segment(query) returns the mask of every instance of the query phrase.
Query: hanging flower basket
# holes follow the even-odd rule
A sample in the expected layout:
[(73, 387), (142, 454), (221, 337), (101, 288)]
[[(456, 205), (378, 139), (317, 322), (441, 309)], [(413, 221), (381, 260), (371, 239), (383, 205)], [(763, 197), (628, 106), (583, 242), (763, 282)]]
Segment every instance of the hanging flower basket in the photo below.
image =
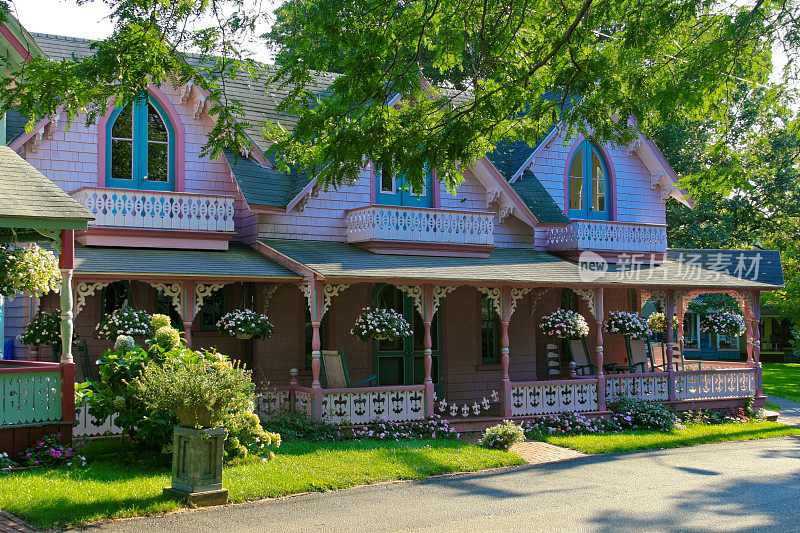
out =
[(57, 311), (49, 313), (44, 313), (40, 312), (24, 327), (23, 331), (19, 336), (20, 342), (29, 345), (49, 345), (53, 346), (61, 344), (61, 331), (60, 333), (61, 322), (60, 313)]
[(605, 331), (612, 334), (620, 334), (632, 339), (644, 339), (652, 336), (652, 331), (647, 320), (636, 312), (622, 311), (615, 311), (610, 312), (604, 326)]
[(60, 287), (60, 272), (57, 259), (52, 253), (36, 245), (32, 244), (24, 247), (15, 245), (0, 245), (0, 296), (11, 297), (18, 293), (29, 292), (36, 296), (52, 292), (58, 292)]
[(588, 336), (589, 332), (589, 328), (585, 318), (575, 311), (559, 308), (552, 313), (542, 317), (540, 327), (546, 335), (561, 338), (579, 339)]
[[(659, 334), (666, 332), (667, 326), (666, 319), (664, 313), (656, 312), (647, 317), (647, 323), (653, 332)], [(677, 315), (673, 315), (672, 326), (673, 330), (679, 328), (679, 321)]]
[(125, 335), (137, 338), (151, 338), (154, 334), (150, 316), (146, 311), (133, 309), (126, 304), (122, 307), (113, 312), (110, 316), (99, 323), (96, 328), (99, 338), (114, 341), (121, 335)]
[(412, 333), (412, 328), (400, 313), (392, 309), (381, 309), (383, 308), (372, 309), (366, 306), (356, 320), (350, 334), (365, 342), (371, 339), (380, 340), (393, 340), (411, 335)]
[(218, 321), (217, 326), (220, 332), (234, 336), (239, 339), (247, 340), (255, 338), (268, 338), (274, 330), (273, 326), (266, 315), (257, 312), (249, 309), (231, 311), (225, 315)]
[(739, 336), (745, 333), (746, 329), (744, 318), (740, 315), (730, 312), (719, 312), (700, 317), (700, 330), (705, 333), (714, 333), (718, 335), (733, 337)]

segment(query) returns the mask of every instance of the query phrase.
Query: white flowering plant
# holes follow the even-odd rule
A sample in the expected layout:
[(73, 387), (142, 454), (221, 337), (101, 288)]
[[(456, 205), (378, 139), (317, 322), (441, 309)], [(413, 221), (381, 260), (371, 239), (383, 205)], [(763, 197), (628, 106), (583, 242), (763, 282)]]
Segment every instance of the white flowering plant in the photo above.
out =
[(552, 313), (542, 317), (540, 327), (546, 335), (574, 339), (585, 338), (589, 333), (589, 327), (584, 317), (575, 311), (559, 308)]
[(715, 333), (718, 335), (730, 336), (731, 337), (739, 336), (745, 333), (746, 327), (744, 319), (741, 315), (731, 312), (724, 311), (702, 316), (700, 322), (700, 329), (705, 333)]
[[(664, 313), (659, 312), (655, 312), (647, 317), (647, 322), (651, 329), (655, 333), (664, 333), (667, 328), (667, 321)], [(673, 315), (672, 326), (673, 330), (679, 328), (679, 321), (677, 315)]]
[(357, 318), (350, 333), (352, 335), (365, 342), (371, 339), (386, 340), (393, 340), (411, 335), (412, 333), (412, 328), (402, 315), (393, 309), (375, 308), (365, 307)]
[(652, 336), (652, 330), (647, 320), (636, 312), (626, 311), (611, 311), (604, 325), (604, 331), (613, 334), (619, 334), (634, 339), (644, 339)]
[(60, 288), (60, 271), (57, 258), (52, 253), (35, 244), (31, 244), (25, 247), (16, 245), (0, 245), (0, 296), (11, 297), (18, 293), (27, 291), (37, 296), (51, 292), (58, 292)]
[(96, 327), (96, 331), (101, 339), (116, 341), (117, 337), (121, 335), (126, 335), (134, 337), (152, 337), (154, 333), (150, 316), (146, 311), (133, 309), (127, 305), (123, 305), (122, 307), (114, 311), (111, 315), (100, 322)]
[(57, 310), (49, 313), (44, 313), (40, 312), (23, 328), (23, 332), (18, 337), (23, 344), (32, 345), (49, 345), (53, 346), (58, 345), (61, 341), (61, 335), (60, 331), (61, 323), (60, 313)]
[(237, 309), (226, 314), (218, 321), (217, 326), (220, 332), (240, 338), (244, 339), (257, 338), (268, 338), (274, 330), (274, 327), (267, 316), (249, 309)]

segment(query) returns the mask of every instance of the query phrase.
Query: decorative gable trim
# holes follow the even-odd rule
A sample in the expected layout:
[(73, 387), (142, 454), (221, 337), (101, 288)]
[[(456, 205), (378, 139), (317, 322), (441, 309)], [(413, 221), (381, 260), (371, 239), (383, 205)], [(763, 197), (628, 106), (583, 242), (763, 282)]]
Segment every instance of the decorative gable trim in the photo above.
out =
[(627, 147), (628, 156), (635, 154), (645, 166), (650, 174), (651, 190), (660, 189), (660, 197), (665, 200), (671, 197), (684, 204), (691, 207), (683, 191), (676, 186), (679, 179), (656, 145), (640, 133)]
[(532, 227), (540, 223), (522, 200), (487, 157), (483, 157), (471, 168), (473, 176), (477, 179), (486, 190), (487, 209), (495, 208), (498, 214), (498, 218), (501, 223), (510, 216), (515, 216)]
[(25, 133), (16, 139), (9, 147), (15, 151), (20, 151), (24, 146), (27, 151), (34, 154), (37, 153), (42, 140), (51, 140), (56, 130), (63, 107), (63, 105), (55, 115), (43, 119), (36, 123), (31, 131)]
[(560, 134), (561, 130), (560, 126), (558, 127), (554, 127), (536, 147), (526, 160), (514, 174), (508, 182), (513, 183), (521, 177), (523, 173), (531, 167), (534, 163), (538, 154), (543, 147), (548, 147), (552, 143), (556, 136)]

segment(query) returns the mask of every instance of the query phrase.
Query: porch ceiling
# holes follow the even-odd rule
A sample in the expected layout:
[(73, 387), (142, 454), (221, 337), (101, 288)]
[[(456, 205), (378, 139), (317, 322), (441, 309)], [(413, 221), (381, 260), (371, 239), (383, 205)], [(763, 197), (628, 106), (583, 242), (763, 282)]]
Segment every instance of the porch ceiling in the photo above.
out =
[[(381, 280), (421, 280), (472, 283), (511, 283), (557, 285), (654, 287), (674, 287), (686, 290), (703, 288), (716, 289), (739, 289), (744, 288), (770, 290), (782, 287), (783, 281), (779, 252), (769, 251), (699, 250), (670, 250), (664, 262), (655, 266), (643, 265), (636, 271), (631, 271), (630, 265), (609, 264), (607, 272), (595, 274), (576, 263), (544, 252), (518, 248), (495, 248), (488, 258), (423, 256), (417, 255), (380, 255), (340, 242), (273, 239), (262, 239), (260, 243), (326, 278)], [(757, 257), (758, 268), (751, 268)], [(744, 270), (739, 266), (743, 262)]]
[(231, 243), (227, 251), (168, 249), (151, 249), (75, 246), (75, 274), (118, 275), (141, 275), (188, 278), (249, 278), (282, 278), (287, 281), (299, 281), (301, 277), (247, 246), (240, 243)]

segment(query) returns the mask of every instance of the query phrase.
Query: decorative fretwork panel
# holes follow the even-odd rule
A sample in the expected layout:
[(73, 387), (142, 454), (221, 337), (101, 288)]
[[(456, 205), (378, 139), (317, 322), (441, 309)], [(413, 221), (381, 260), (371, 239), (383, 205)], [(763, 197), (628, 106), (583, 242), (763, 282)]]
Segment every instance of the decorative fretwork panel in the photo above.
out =
[(425, 392), (423, 388), (415, 388), (411, 390), (384, 390), (345, 392), (325, 392), (322, 401), (322, 407), (323, 417), (326, 421), (338, 423), (346, 422), (355, 423), (365, 423), (377, 420), (400, 421), (423, 419), (425, 415)]
[(374, 240), (382, 240), (427, 243), (475, 244), (491, 245), (494, 243), (493, 235), (494, 215), (489, 213), (395, 206), (369, 206), (349, 211), (347, 221), (347, 242), (362, 242)]
[(61, 390), (61, 375), (59, 371), (10, 373), (0, 375), (0, 425), (26, 424), (39, 422), (58, 421), (62, 419)]
[(256, 396), (254, 408), (257, 415), (263, 419), (267, 419), (282, 410), (289, 409), (290, 401), (290, 391), (286, 389), (284, 390), (268, 390)]
[(585, 412), (596, 411), (598, 403), (597, 386), (597, 380), (587, 380), (585, 382), (553, 383), (555, 384), (542, 383), (512, 384), (510, 403), (513, 416), (524, 416), (570, 412)]
[(309, 416), (314, 416), (314, 397), (313, 392), (307, 391), (295, 390), (295, 411), (304, 413)]
[(605, 395), (607, 400), (614, 400), (620, 397), (625, 396), (632, 397), (648, 401), (665, 401), (669, 399), (669, 392), (668, 388), (669, 380), (669, 373), (653, 373), (646, 375), (637, 375), (619, 374), (606, 376), (606, 382)]
[(547, 250), (587, 250), (610, 251), (656, 253), (664, 253), (667, 248), (667, 235), (665, 226), (645, 224), (602, 221), (573, 221), (569, 225), (548, 230), (547, 237)]
[(727, 398), (744, 398), (754, 395), (756, 391), (755, 380), (755, 371), (751, 369), (740, 369), (736, 370), (720, 370), (679, 372), (675, 377), (675, 394), (677, 400), (697, 400)]

